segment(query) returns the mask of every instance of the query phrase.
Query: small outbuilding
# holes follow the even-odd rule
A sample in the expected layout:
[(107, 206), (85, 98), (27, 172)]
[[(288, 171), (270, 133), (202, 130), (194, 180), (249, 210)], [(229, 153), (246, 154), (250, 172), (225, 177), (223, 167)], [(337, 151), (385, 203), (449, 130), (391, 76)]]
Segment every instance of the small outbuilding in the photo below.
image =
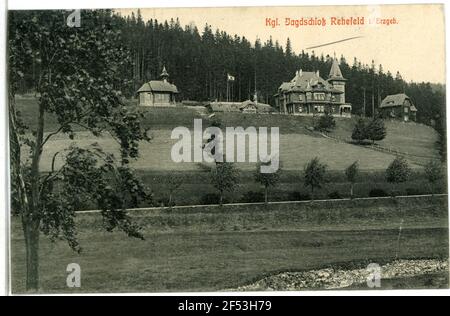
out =
[(179, 92), (176, 86), (168, 81), (169, 75), (165, 67), (164, 67), (162, 72), (160, 76), (162, 80), (153, 80), (146, 83), (137, 91), (139, 98), (139, 106), (162, 107), (170, 107), (176, 105), (176, 96)]
[(265, 114), (273, 112), (273, 108), (270, 105), (261, 103), (257, 103), (250, 100), (248, 100), (241, 102), (211, 102), (208, 108), (213, 112), (235, 112), (240, 113), (261, 114)]
[(403, 94), (389, 95), (385, 98), (384, 98), (380, 106), (380, 110), (383, 118), (388, 118), (401, 120), (405, 122), (412, 121), (416, 121), (417, 109), (410, 98), (406, 94), (402, 93)]

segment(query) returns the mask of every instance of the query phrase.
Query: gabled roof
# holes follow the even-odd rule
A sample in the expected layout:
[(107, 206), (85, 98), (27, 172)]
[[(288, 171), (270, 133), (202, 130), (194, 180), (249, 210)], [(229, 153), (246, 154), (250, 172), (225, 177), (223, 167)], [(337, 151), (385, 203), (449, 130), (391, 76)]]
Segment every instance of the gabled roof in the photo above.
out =
[(385, 97), (387, 98), (384, 98), (380, 106), (380, 108), (393, 107), (402, 106), (407, 99), (411, 101), (409, 97), (406, 94), (402, 93), (403, 94), (389, 95)]
[(314, 72), (308, 72), (300, 70), (301, 71), (297, 71), (295, 77), (289, 82), (285, 82), (280, 85), (279, 90), (286, 91), (291, 91), (304, 92), (309, 91), (314, 92), (312, 91), (323, 92), (329, 92), (342, 93), (334, 89), (330, 83), (322, 78), (318, 73)]
[(166, 81), (162, 81), (154, 80), (144, 84), (138, 91), (138, 93), (145, 92), (165, 92), (178, 93), (177, 87), (174, 85)]

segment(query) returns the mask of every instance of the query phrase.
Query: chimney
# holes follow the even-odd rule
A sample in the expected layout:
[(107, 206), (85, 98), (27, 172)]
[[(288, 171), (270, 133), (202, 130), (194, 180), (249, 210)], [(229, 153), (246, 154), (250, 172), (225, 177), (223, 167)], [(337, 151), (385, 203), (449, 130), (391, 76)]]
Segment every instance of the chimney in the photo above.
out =
[(299, 71), (299, 75), (301, 78), (302, 74), (302, 69), (300, 69)]
[(318, 69), (316, 72), (317, 77), (320, 77), (320, 72)]

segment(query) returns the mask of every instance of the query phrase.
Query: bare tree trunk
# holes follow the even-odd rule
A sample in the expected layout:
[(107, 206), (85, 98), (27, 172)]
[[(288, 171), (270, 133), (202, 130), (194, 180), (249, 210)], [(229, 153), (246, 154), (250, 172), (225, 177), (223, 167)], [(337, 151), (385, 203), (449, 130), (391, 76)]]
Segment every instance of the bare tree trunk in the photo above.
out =
[[(29, 291), (37, 291), (39, 286), (39, 258), (38, 254), (39, 250), (39, 230), (40, 222), (38, 218), (33, 218), (33, 214), (32, 212), (33, 206), (30, 207), (26, 191), (25, 182), (23, 178), (21, 165), (20, 144), (17, 132), (17, 119), (14, 95), (10, 94), (9, 102), (10, 141), (12, 180), (16, 189), (18, 209), (14, 212), (20, 212), (22, 220), (22, 226), (25, 240), (26, 260), (26, 289)], [(42, 121), (42, 128), (43, 126), (43, 119)]]
[(26, 287), (27, 291), (37, 291), (39, 287), (39, 226), (39, 220), (35, 220), (28, 218), (23, 218), (23, 228), (25, 240), (26, 252)]
[(38, 125), (36, 135), (35, 147), (33, 149), (31, 167), (31, 205), (22, 215), (22, 221), (26, 244), (27, 276), (26, 284), (27, 290), (32, 291), (38, 290), (39, 284), (39, 252), (40, 212), (40, 170), (39, 166), (42, 152), (44, 128), (44, 105), (40, 102), (39, 107)]

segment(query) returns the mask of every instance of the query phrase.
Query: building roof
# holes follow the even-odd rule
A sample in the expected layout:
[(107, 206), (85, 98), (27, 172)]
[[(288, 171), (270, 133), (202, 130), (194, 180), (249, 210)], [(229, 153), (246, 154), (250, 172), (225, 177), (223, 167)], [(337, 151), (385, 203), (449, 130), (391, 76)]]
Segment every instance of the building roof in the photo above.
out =
[[(394, 107), (401, 106), (402, 106), (407, 99), (411, 101), (409, 97), (406, 94), (402, 93), (403, 94), (389, 95), (385, 97), (387, 98), (384, 98), (380, 106), (380, 108)], [(415, 110), (417, 111), (418, 110), (414, 107)], [(411, 109), (412, 110), (413, 110), (412, 106)]]
[(286, 91), (306, 92), (307, 91), (323, 91), (330, 92), (335, 89), (333, 89), (332, 85), (322, 78), (318, 72), (308, 72), (300, 70), (296, 72), (295, 77), (289, 82), (285, 82), (280, 85), (279, 90)]
[(331, 69), (330, 74), (330, 79), (325, 80), (320, 76), (319, 72), (308, 72), (300, 70), (296, 72), (295, 77), (289, 82), (285, 82), (280, 85), (279, 91), (306, 92), (329, 92), (337, 94), (345, 93), (339, 90), (333, 88), (333, 86), (328, 80), (346, 80), (342, 75), (338, 64), (336, 60), (335, 60)]
[(162, 78), (168, 78), (169, 76), (169, 75), (166, 69), (166, 68), (164, 64), (162, 72), (160, 76)]
[(346, 80), (343, 76), (339, 66), (338, 60), (335, 58), (334, 57), (331, 69), (329, 75), (329, 79), (327, 80)]
[(251, 107), (256, 107), (257, 111), (260, 112), (269, 112), (273, 109), (272, 108), (269, 104), (259, 103), (261, 102), (255, 103), (256, 102), (249, 100), (247, 100), (241, 103), (241, 109), (243, 109), (250, 106)]
[(242, 105), (240, 102), (211, 102), (210, 105), (211, 109), (215, 112), (239, 112)]
[(211, 109), (215, 112), (239, 112), (245, 109), (245, 108), (252, 107), (256, 108), (258, 112), (269, 112), (273, 109), (270, 105), (262, 103), (256, 103), (250, 100), (247, 100), (243, 102), (211, 102), (210, 105)]
[(166, 81), (153, 80), (151, 81), (146, 83), (137, 91), (138, 93), (145, 92), (163, 92), (178, 93), (177, 87), (174, 85)]

